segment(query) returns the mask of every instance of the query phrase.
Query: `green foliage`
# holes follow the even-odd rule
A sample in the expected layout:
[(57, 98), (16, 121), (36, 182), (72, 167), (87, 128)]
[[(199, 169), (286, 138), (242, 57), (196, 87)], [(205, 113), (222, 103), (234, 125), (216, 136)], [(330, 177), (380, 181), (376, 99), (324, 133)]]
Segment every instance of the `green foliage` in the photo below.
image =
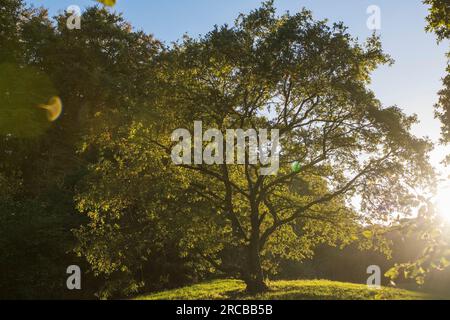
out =
[(436, 106), (436, 114), (440, 119), (442, 123), (442, 142), (446, 144), (450, 141), (450, 72), (443, 80), (444, 87), (439, 93), (439, 100)]
[(450, 38), (450, 5), (448, 1), (444, 0), (425, 0), (424, 3), (430, 6), (429, 11), (429, 15), (427, 18), (428, 25), (427, 27), (427, 31), (431, 31), (436, 33), (438, 37), (439, 41)]
[[(151, 99), (148, 94), (152, 89), (148, 80), (153, 77), (153, 71), (149, 66), (160, 44), (141, 32), (131, 32), (130, 27), (119, 15), (110, 14), (105, 10), (92, 8), (85, 11), (83, 19), (83, 32), (71, 31), (66, 28), (66, 15), (58, 16), (56, 25), (52, 24), (48, 18), (45, 10), (29, 10), (19, 1), (9, 1), (1, 10), (1, 21), (12, 21), (4, 34), (12, 34), (1, 39), (0, 48), (9, 47), (12, 51), (0, 61), (3, 69), (1, 76), (2, 92), (0, 109), (2, 129), (0, 133), (0, 182), (3, 187), (1, 211), (2, 231), (1, 240), (4, 248), (8, 248), (8, 253), (2, 261), (2, 270), (9, 270), (3, 274), (1, 295), (7, 297), (37, 297), (41, 298), (80, 297), (79, 293), (70, 294), (64, 286), (66, 269), (69, 265), (76, 264), (82, 267), (84, 279), (91, 284), (80, 295), (89, 298), (98, 289), (97, 284), (115, 286), (103, 278), (93, 279), (88, 270), (88, 264), (74, 254), (76, 239), (71, 230), (79, 227), (86, 219), (77, 213), (73, 200), (76, 191), (75, 187), (87, 171), (89, 160), (96, 157), (96, 150), (91, 148), (85, 158), (75, 153), (80, 145), (89, 143), (98, 133), (123, 123), (124, 118), (115, 116), (140, 101), (143, 109)], [(41, 110), (36, 107), (40, 103), (46, 103), (55, 92), (59, 93), (64, 105), (64, 114), (57, 122), (49, 124)], [(43, 127), (34, 125), (40, 115), (45, 122)], [(127, 287), (120, 278), (121, 286), (119, 291)], [(134, 96), (138, 99), (129, 103), (129, 96)]]
[(11, 0), (4, 0), (0, 9), (0, 24), (2, 27), (2, 31), (0, 34), (0, 60), (2, 63), (15, 61), (21, 58), (17, 51), (21, 46), (18, 36), (20, 32), (20, 18), (21, 14), (29, 14), (30, 10), (25, 10), (23, 1)]
[[(94, 272), (99, 275), (103, 274), (111, 280), (101, 292), (101, 297), (108, 297), (116, 293), (127, 294), (134, 293), (145, 284), (147, 290), (192, 281), (196, 276), (195, 269), (199, 275), (209, 270), (196, 256), (200, 252), (214, 250), (212, 235), (222, 233), (214, 224), (210, 225), (210, 210), (206, 210), (204, 203), (188, 196), (179, 196), (183, 186), (166, 165), (169, 160), (160, 150), (152, 147), (149, 137), (156, 135), (154, 131), (137, 123), (131, 126), (116, 129), (113, 140), (107, 132), (96, 140), (98, 144), (99, 161), (88, 168), (90, 173), (79, 187), (80, 193), (76, 196), (78, 210), (87, 214), (90, 220), (89, 224), (80, 228), (76, 233), (80, 241), (77, 251), (87, 258)], [(120, 285), (114, 284), (120, 278)]]
[(422, 244), (421, 249), (415, 257), (401, 263), (397, 263), (384, 275), (394, 281), (398, 279), (414, 279), (418, 285), (423, 286), (432, 275), (436, 276), (436, 271), (440, 271), (449, 270), (450, 249), (449, 224), (441, 220), (443, 219), (440, 215), (436, 213), (434, 207), (430, 204), (423, 206), (419, 212), (419, 217), (415, 220), (409, 221), (402, 226), (404, 235), (413, 238), (409, 241), (419, 240)]
[(0, 245), (2, 249), (2, 258), (0, 262), (0, 269), (4, 271), (0, 276), (0, 299), (44, 299), (73, 298), (77, 295), (72, 295), (66, 290), (64, 278), (66, 268), (72, 264), (85, 265), (82, 260), (75, 259), (66, 253), (73, 249), (73, 238), (69, 229), (76, 227), (80, 222), (75, 215), (66, 211), (59, 211), (63, 209), (70, 208), (71, 200), (58, 194), (53, 194), (59, 199), (50, 198), (46, 199), (42, 197), (26, 200), (20, 193), (14, 196), (15, 201), (2, 202), (0, 206)]
[[(427, 19), (428, 24), (427, 31), (435, 32), (439, 42), (450, 38), (450, 5), (448, 1), (442, 0), (425, 0), (424, 3), (430, 6), (429, 11), (429, 15)], [(443, 80), (444, 88), (439, 93), (439, 100), (436, 106), (436, 114), (440, 119), (443, 125), (442, 128), (442, 139), (443, 143), (448, 143), (450, 140), (450, 68), (448, 74)], [(450, 157), (446, 160), (450, 161)]]

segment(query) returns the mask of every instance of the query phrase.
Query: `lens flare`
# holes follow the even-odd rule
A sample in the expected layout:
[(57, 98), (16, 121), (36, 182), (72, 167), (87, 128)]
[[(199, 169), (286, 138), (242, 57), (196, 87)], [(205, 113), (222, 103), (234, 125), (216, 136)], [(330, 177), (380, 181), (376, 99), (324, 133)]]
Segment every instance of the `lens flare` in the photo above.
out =
[(297, 162), (292, 163), (291, 168), (292, 172), (295, 173), (299, 173), (301, 169), (301, 167), (300, 163), (296, 161)]
[(435, 205), (440, 215), (445, 219), (450, 222), (450, 185), (448, 186), (441, 187), (435, 199)]
[(98, 0), (96, 1), (105, 5), (105, 6), (109, 6), (111, 7), (115, 5), (116, 4), (116, 0)]
[(59, 118), (62, 113), (62, 102), (60, 98), (58, 97), (52, 97), (47, 105), (39, 105), (39, 108), (43, 109), (47, 111), (47, 117), (50, 122), (54, 122), (55, 121)]
[[(48, 104), (49, 98), (58, 96), (57, 92), (48, 76), (38, 69), (31, 67), (21, 67), (14, 64), (6, 63), (0, 65), (0, 135), (9, 135), (21, 138), (29, 138), (36, 137), (42, 134), (49, 128), (51, 123), (49, 120), (53, 121), (60, 115), (61, 103), (59, 99), (51, 99)], [(42, 105), (42, 109), (37, 107)]]

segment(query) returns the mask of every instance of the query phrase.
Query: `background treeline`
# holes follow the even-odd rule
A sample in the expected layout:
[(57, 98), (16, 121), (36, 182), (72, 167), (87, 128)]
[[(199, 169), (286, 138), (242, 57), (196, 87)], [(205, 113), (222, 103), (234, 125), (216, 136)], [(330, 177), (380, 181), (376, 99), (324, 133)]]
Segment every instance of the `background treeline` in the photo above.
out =
[[(164, 130), (164, 122), (178, 121), (180, 110), (164, 109), (157, 93), (167, 90), (161, 72), (173, 58), (162, 44), (143, 32), (135, 31), (120, 16), (96, 7), (88, 9), (83, 13), (81, 30), (69, 30), (66, 26), (67, 16), (61, 15), (50, 21), (45, 9), (29, 9), (22, 0), (0, 0), (0, 298), (64, 298), (123, 297), (141, 291), (159, 290), (180, 286), (210, 278), (223, 276), (197, 250), (217, 246), (216, 241), (206, 242), (216, 230), (207, 228), (207, 219), (193, 219), (186, 213), (181, 220), (172, 206), (182, 208), (192, 206), (207, 217), (211, 209), (207, 203), (179, 196), (180, 203), (172, 203), (167, 188), (177, 184), (158, 174), (160, 163), (137, 162), (143, 153), (150, 159), (162, 159), (158, 153), (145, 148), (145, 141), (140, 141), (139, 147), (130, 144), (129, 154), (123, 154), (124, 147), (144, 129), (134, 123), (134, 116), (153, 118), (162, 126), (153, 130)], [(277, 269), (277, 278), (323, 278), (364, 283), (368, 275), (364, 273), (369, 263), (379, 265), (385, 272), (396, 263), (410, 261), (420, 255), (423, 249), (417, 234), (405, 239), (400, 231), (387, 238), (393, 241), (393, 260), (387, 260), (384, 255), (362, 251), (354, 244), (344, 249), (320, 244), (315, 256), (306, 253), (300, 262), (282, 262)], [(100, 206), (126, 206), (128, 215), (120, 228), (131, 228), (130, 232), (120, 233), (93, 210), (85, 210), (93, 204)], [(47, 103), (51, 96), (59, 96), (64, 104), (63, 116), (51, 125), (40, 110), (26, 107)], [(82, 291), (66, 290), (66, 267), (76, 264), (83, 270)], [(120, 187), (134, 203), (145, 202), (146, 208), (127, 206), (113, 193), (98, 197), (102, 184)], [(449, 289), (449, 272), (431, 275), (426, 289)], [(205, 224), (205, 230), (189, 234), (185, 226)], [(130, 177), (140, 177), (141, 185), (130, 184)], [(110, 210), (111, 220), (122, 214), (114, 208)], [(161, 212), (148, 210), (152, 206), (166, 209)], [(144, 175), (149, 165), (155, 175)], [(95, 201), (110, 196), (109, 202)], [(144, 217), (132, 214), (148, 211)], [(113, 164), (116, 154), (120, 154), (120, 160)], [(31, 112), (34, 120), (27, 124)], [(12, 106), (21, 112), (10, 112)], [(158, 119), (163, 111), (166, 119)]]
[[(391, 242), (391, 252), (388, 256), (371, 251), (361, 251), (356, 246), (352, 245), (343, 249), (326, 246), (322, 246), (318, 248), (313, 259), (301, 262), (300, 263), (289, 261), (284, 262), (280, 279), (296, 279), (300, 278), (315, 279), (328, 279), (356, 283), (366, 283), (368, 276), (364, 269), (371, 265), (376, 265), (380, 267), (382, 273), (386, 273), (396, 264), (414, 261), (421, 256), (426, 246), (426, 242), (421, 233), (415, 232), (409, 233), (399, 229), (388, 231), (387, 237)], [(446, 269), (444, 270), (434, 270), (426, 276), (424, 284), (418, 285), (416, 281), (402, 274), (392, 283), (391, 279), (387, 277), (382, 277), (382, 284), (388, 286), (394, 285), (402, 288), (414, 290), (420, 290), (436, 293), (445, 297), (450, 293), (449, 287), (450, 281), (450, 270)], [(402, 223), (408, 223), (406, 220)]]
[[(200, 280), (208, 272), (203, 265), (186, 256), (179, 248), (180, 237), (176, 230), (165, 232), (168, 226), (176, 227), (171, 218), (160, 220), (153, 216), (143, 230), (133, 233), (134, 239), (112, 235), (118, 242), (106, 247), (103, 233), (108, 226), (101, 226), (84, 238), (82, 225), (88, 225), (90, 217), (80, 214), (78, 206), (82, 206), (84, 202), (76, 199), (92, 181), (85, 178), (91, 165), (112, 154), (114, 147), (106, 142), (101, 146), (97, 144), (100, 139), (108, 139), (108, 132), (122, 134), (119, 129), (130, 123), (131, 114), (140, 114), (142, 110), (151, 110), (142, 116), (157, 117), (151, 113), (158, 87), (156, 68), (162, 68), (158, 59), (165, 50), (160, 43), (142, 32), (136, 32), (119, 16), (97, 7), (89, 8), (82, 15), (82, 30), (69, 30), (66, 25), (69, 15), (61, 15), (51, 22), (45, 9), (32, 9), (22, 0), (2, 0), (0, 4), (0, 244), (0, 298), (83, 298), (120, 296), (136, 293), (137, 287), (144, 291), (176, 286)], [(47, 103), (52, 96), (60, 96), (64, 106), (63, 114), (57, 122), (49, 124), (44, 112), (34, 106)], [(67, 291), (66, 286), (66, 268), (71, 265), (79, 265), (83, 272), (82, 291)], [(146, 251), (135, 259), (146, 259), (137, 267), (127, 260), (119, 264), (108, 256), (108, 251), (120, 259), (121, 249), (131, 253), (133, 249)], [(165, 187), (143, 179), (144, 188), (151, 194), (162, 192)], [(93, 242), (107, 252), (83, 252), (83, 247)], [(123, 246), (115, 250), (114, 245), (125, 243), (131, 248)], [(127, 185), (125, 191), (136, 192)]]

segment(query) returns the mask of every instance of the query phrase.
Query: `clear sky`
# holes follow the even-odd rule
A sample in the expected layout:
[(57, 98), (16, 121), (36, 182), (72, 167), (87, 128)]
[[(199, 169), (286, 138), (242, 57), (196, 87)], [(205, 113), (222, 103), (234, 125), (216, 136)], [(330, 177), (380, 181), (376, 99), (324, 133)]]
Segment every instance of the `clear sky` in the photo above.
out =
[[(381, 68), (374, 73), (372, 88), (384, 105), (398, 105), (408, 114), (417, 113), (421, 123), (414, 128), (414, 133), (421, 136), (429, 136), (434, 142), (440, 138), (440, 122), (435, 119), (433, 106), (437, 100), (437, 93), (441, 87), (441, 78), (445, 75), (446, 60), (445, 53), (450, 49), (447, 43), (437, 45), (434, 35), (425, 33), (427, 9), (421, 0), (275, 0), (275, 4), (281, 14), (287, 10), (295, 12), (304, 7), (312, 10), (315, 17), (320, 19), (327, 18), (332, 22), (342, 21), (348, 26), (351, 33), (362, 41), (373, 32), (365, 25), (369, 16), (366, 11), (370, 5), (377, 5), (381, 10), (381, 35), (384, 48), (396, 61), (394, 66)], [(262, 1), (254, 0), (119, 0), (114, 10), (123, 12), (124, 16), (134, 27), (152, 34), (160, 40), (169, 43), (178, 39), (185, 33), (194, 36), (206, 33), (216, 24), (232, 23), (239, 13), (245, 13), (258, 6)], [(37, 6), (41, 5), (50, 9), (50, 14), (54, 15), (70, 5), (77, 5), (82, 8), (94, 4), (94, 0), (27, 0), (27, 2)], [(433, 155), (433, 163), (438, 164), (445, 152), (450, 153), (449, 149), (439, 148)]]

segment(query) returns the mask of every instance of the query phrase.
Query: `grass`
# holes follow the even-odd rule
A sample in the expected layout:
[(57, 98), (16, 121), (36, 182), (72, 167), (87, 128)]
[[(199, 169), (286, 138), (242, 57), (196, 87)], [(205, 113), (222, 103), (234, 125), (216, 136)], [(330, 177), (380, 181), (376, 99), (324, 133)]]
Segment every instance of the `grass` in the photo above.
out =
[(215, 280), (212, 281), (186, 287), (137, 297), (136, 300), (248, 300), (353, 300), (421, 300), (440, 299), (429, 294), (393, 288), (384, 287), (378, 290), (374, 289), (370, 289), (365, 285), (330, 281), (326, 280), (307, 280), (285, 281), (274, 281), (270, 283), (270, 291), (266, 293), (255, 296), (250, 296), (245, 293), (245, 285), (242, 281), (236, 280)]

